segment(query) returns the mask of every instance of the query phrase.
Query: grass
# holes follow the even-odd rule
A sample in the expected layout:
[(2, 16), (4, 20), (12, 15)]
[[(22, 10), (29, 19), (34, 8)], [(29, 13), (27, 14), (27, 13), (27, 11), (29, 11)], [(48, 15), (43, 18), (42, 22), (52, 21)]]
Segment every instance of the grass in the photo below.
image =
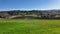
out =
[(44, 19), (46, 20), (42, 19), (0, 19), (0, 34), (60, 34), (60, 20), (48, 20)]

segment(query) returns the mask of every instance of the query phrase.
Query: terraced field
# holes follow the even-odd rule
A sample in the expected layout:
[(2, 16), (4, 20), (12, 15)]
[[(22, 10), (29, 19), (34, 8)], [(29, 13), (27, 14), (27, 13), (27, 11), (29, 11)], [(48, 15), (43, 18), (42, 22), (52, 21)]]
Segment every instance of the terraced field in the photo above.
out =
[(55, 20), (43, 19), (0, 19), (0, 34), (60, 34), (60, 20)]

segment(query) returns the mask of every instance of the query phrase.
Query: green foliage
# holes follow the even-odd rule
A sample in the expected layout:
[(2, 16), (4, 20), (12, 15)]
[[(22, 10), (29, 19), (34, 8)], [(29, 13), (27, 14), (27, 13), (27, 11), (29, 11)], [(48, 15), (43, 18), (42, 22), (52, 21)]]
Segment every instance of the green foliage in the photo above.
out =
[(36, 19), (37, 20), (33, 19), (30, 20), (26, 19), (0, 19), (0, 34), (60, 34), (60, 20), (42, 20), (44, 19), (40, 20)]

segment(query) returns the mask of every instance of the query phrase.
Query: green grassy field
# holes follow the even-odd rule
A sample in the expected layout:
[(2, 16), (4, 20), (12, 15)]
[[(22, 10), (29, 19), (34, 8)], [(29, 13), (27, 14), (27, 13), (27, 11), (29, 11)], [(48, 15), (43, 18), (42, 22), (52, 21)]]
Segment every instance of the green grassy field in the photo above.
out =
[(0, 19), (0, 34), (60, 34), (60, 20), (47, 20), (41, 19), (43, 20), (39, 19), (41, 20), (37, 19), (7, 19), (9, 20), (5, 19)]

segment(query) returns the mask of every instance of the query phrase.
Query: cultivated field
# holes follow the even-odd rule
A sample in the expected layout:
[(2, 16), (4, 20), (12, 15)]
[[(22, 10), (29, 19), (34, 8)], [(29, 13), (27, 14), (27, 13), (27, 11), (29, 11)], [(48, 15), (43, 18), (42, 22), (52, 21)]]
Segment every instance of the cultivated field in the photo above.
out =
[(53, 20), (41, 19), (0, 19), (0, 34), (60, 34), (60, 20)]

